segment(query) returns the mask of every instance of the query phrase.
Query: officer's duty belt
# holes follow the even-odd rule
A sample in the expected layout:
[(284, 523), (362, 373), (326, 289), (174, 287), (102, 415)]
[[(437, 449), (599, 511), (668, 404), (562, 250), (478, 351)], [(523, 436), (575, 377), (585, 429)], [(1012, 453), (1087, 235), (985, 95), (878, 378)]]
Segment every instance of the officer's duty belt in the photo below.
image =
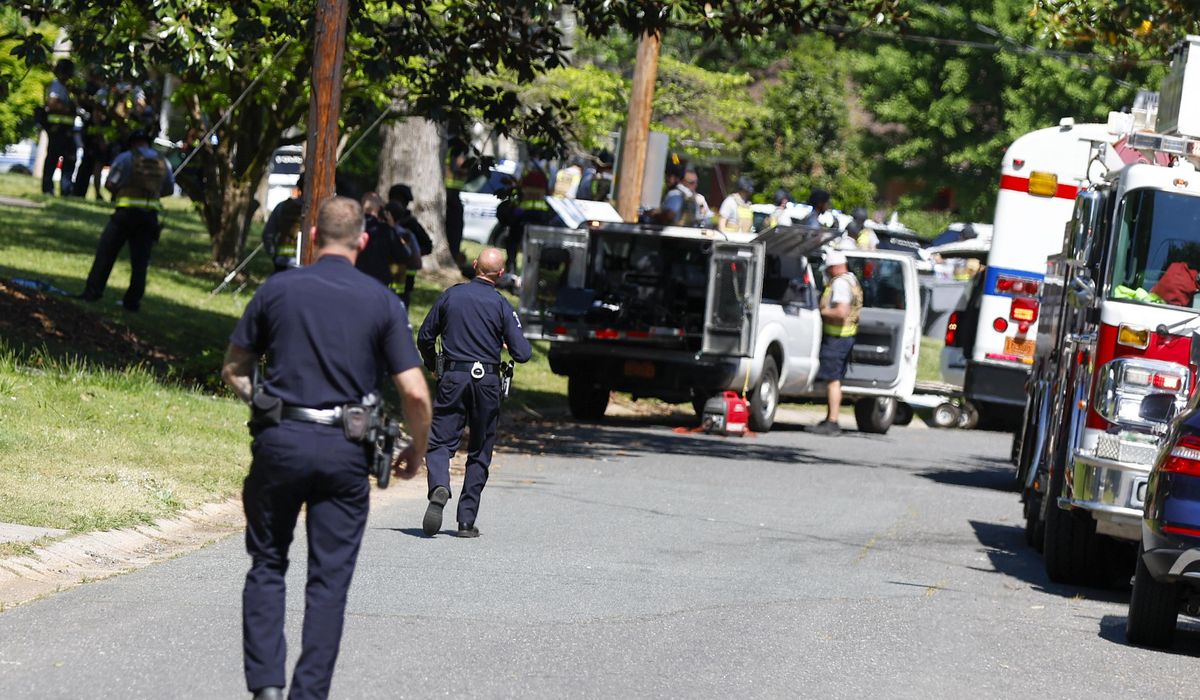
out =
[(486, 374), (499, 374), (500, 364), (494, 364), (470, 361), (447, 361), (444, 366), (444, 371), (471, 371), (473, 367), (477, 364), (482, 368)]
[(287, 419), (320, 424), (334, 426), (342, 426), (342, 406), (329, 409), (316, 409), (286, 405), (282, 408), (281, 417)]

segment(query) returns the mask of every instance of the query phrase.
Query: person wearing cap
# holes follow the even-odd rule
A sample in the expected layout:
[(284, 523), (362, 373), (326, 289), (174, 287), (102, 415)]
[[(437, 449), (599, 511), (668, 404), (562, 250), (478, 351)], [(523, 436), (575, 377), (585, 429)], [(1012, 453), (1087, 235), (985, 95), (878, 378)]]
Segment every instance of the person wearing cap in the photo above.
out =
[(718, 211), (718, 226), (721, 231), (727, 233), (748, 233), (752, 231), (753, 225), (753, 212), (750, 200), (755, 188), (752, 180), (747, 176), (740, 176), (737, 181), (737, 191), (729, 195), (722, 203)]
[(858, 322), (863, 304), (863, 294), (857, 279), (848, 269), (846, 256), (838, 250), (831, 250), (825, 254), (824, 266), (829, 282), (820, 298), (819, 309), (822, 319), (823, 334), (819, 354), (819, 365), (815, 380), (825, 381), (828, 406), (826, 419), (812, 428), (811, 432), (823, 435), (838, 435), (841, 431), (838, 421), (842, 400), (841, 386), (854, 345)]
[(131, 275), (129, 284), (121, 304), (128, 311), (138, 311), (145, 290), (147, 273), (152, 246), (158, 241), (161, 230), (158, 213), (162, 209), (160, 198), (173, 192), (175, 185), (174, 177), (164, 158), (151, 147), (149, 136), (141, 130), (132, 132), (126, 142), (127, 149), (113, 160), (105, 186), (115, 197), (116, 207), (99, 240), (95, 257), (80, 299), (97, 302), (103, 295), (114, 263), (122, 248), (128, 243), (130, 250)]
[(878, 237), (870, 227), (866, 225), (868, 217), (866, 209), (862, 207), (856, 207), (852, 213), (852, 221), (848, 224), (845, 234), (853, 240), (856, 248), (864, 250), (875, 250), (879, 243)]
[(821, 189), (813, 189), (810, 194), (806, 204), (812, 208), (809, 213), (800, 223), (803, 225), (813, 227), (824, 227), (820, 220), (820, 216), (830, 209), (831, 193)]
[(790, 218), (789, 211), (794, 205), (792, 197), (790, 192), (783, 188), (778, 188), (775, 193), (773, 198), (773, 202), (776, 208), (767, 219), (763, 227), (769, 228), (790, 223)]
[(262, 240), (264, 249), (273, 261), (275, 273), (298, 267), (298, 246), (304, 200), (304, 176), (302, 172), (294, 187), (291, 197), (276, 205), (270, 214), (262, 231)]

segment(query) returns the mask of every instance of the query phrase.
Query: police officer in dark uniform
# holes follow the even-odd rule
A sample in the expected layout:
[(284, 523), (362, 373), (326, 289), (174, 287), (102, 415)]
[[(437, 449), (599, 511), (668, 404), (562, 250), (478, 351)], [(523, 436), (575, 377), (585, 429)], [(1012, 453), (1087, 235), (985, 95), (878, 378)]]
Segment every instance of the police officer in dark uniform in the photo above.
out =
[[(405, 310), (395, 295), (354, 268), (354, 261), (365, 244), (362, 210), (356, 201), (336, 196), (321, 205), (313, 231), (318, 259), (313, 265), (270, 278), (253, 297), (231, 337), (221, 376), (243, 400), (254, 402), (252, 464), (243, 488), (247, 549), (252, 558), (243, 593), (244, 668), (248, 688), (258, 698), (281, 698), (285, 679), (285, 575), (293, 532), (302, 505), (306, 508), (309, 563), (301, 652), (293, 672), (290, 699), (327, 698), (341, 638), (346, 598), (368, 514), (370, 447), (348, 440), (341, 422), (341, 406), (358, 402), (377, 391), (380, 374), (386, 370), (399, 390), (412, 444), (400, 457), (408, 467), (395, 473), (408, 479), (416, 474), (425, 450), (430, 417), (429, 395)], [(268, 356), (265, 380), (256, 394), (250, 377), (261, 356)]]
[(271, 258), (274, 265), (274, 273), (297, 267), (297, 251), (303, 206), (303, 187), (304, 177), (302, 173), (294, 189), (292, 197), (279, 203), (272, 211), (262, 231), (262, 240), (264, 249)]
[(162, 209), (160, 198), (173, 192), (175, 184), (172, 173), (164, 158), (150, 146), (150, 139), (144, 131), (135, 131), (128, 137), (127, 150), (113, 160), (105, 187), (115, 195), (116, 208), (99, 240), (93, 263), (80, 299), (97, 302), (102, 296), (114, 263), (122, 247), (128, 242), (130, 250), (131, 276), (122, 304), (127, 311), (138, 311), (144, 292), (152, 247), (158, 241), (161, 230), (158, 213)]
[(374, 192), (368, 192), (362, 199), (366, 231), (369, 237), (366, 246), (359, 256), (356, 265), (359, 270), (379, 281), (403, 299), (405, 280), (405, 270), (411, 258), (406, 239), (400, 236), (384, 211), (384, 203), (382, 197)]
[(477, 537), (479, 532), (475, 525), (481, 494), (487, 481), (502, 397), (500, 366), (502, 346), (506, 344), (513, 361), (524, 363), (530, 359), (533, 350), (522, 332), (516, 312), (494, 287), (503, 274), (505, 265), (503, 253), (495, 248), (485, 248), (474, 262), (475, 276), (472, 281), (451, 287), (436, 300), (418, 333), (418, 346), (427, 368), (437, 373), (436, 339), (442, 338), (442, 358), (427, 456), (429, 503), (423, 522), (423, 530), (428, 535), (435, 535), (441, 528), (443, 510), (450, 497), (449, 462), (460, 441), (464, 427), (470, 428), (466, 471), (457, 509), (458, 537)]
[(44, 128), (47, 134), (47, 148), (42, 167), (42, 190), (45, 195), (53, 194), (53, 176), (61, 157), (62, 163), (60, 185), (60, 192), (64, 197), (73, 193), (73, 178), (75, 170), (77, 145), (74, 130), (77, 111), (75, 102), (72, 97), (70, 83), (74, 76), (75, 64), (67, 58), (57, 62), (53, 71), (54, 80), (47, 86), (44, 107)]

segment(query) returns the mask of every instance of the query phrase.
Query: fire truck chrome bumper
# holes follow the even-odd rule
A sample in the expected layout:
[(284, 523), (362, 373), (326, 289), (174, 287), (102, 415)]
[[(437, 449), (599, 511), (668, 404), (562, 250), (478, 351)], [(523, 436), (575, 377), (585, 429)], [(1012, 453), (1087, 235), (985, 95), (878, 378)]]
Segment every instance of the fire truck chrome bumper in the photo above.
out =
[(1089, 510), (1097, 520), (1107, 521), (1116, 525), (1140, 528), (1143, 512), (1146, 485), (1151, 465), (1117, 461), (1097, 457), (1091, 454), (1076, 452), (1072, 467), (1072, 497), (1058, 499), (1059, 507)]

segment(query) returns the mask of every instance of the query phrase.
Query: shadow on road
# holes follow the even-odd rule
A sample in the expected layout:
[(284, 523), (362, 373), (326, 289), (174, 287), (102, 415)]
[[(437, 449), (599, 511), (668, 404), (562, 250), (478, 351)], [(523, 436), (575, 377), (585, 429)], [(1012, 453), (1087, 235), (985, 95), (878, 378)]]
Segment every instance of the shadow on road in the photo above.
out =
[(998, 460), (990, 460), (986, 458), (977, 458), (982, 463), (970, 468), (943, 468), (919, 473), (918, 476), (942, 484), (1000, 491), (1013, 491), (1013, 468), (1005, 461), (1000, 465)]
[(724, 459), (748, 462), (850, 464), (824, 455), (818, 456), (805, 449), (762, 442), (756, 437), (722, 437), (691, 433), (670, 432), (660, 429), (647, 429), (647, 421), (633, 419), (610, 419), (604, 425), (546, 422), (533, 422), (511, 427), (512, 433), (503, 440), (504, 452), (532, 455), (599, 458), (649, 456), (659, 454), (681, 455), (713, 459)]
[[(1034, 590), (1065, 598), (1082, 598), (1117, 603), (1127, 603), (1129, 596), (1128, 586), (1123, 589), (1103, 589), (1057, 584), (1049, 579), (1040, 555), (1025, 543), (1023, 526), (997, 524), (971, 520), (970, 524), (979, 543), (983, 546), (995, 572), (1014, 577), (1028, 583)], [(990, 571), (984, 568), (971, 567), (981, 571)]]
[[(1173, 645), (1164, 649), (1153, 649), (1153, 651), (1183, 656), (1200, 657), (1200, 625), (1194, 620), (1180, 616)], [(1100, 622), (1098, 636), (1107, 641), (1123, 646), (1138, 648), (1127, 641), (1125, 634), (1127, 615), (1105, 615)]]

